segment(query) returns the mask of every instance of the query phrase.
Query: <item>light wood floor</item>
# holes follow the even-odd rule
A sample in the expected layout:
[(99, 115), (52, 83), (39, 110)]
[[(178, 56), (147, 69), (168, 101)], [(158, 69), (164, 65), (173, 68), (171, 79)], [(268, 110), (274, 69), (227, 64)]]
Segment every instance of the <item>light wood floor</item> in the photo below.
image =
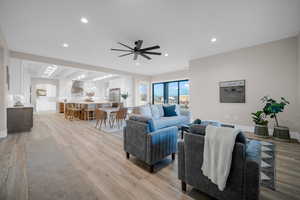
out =
[[(156, 168), (154, 174), (149, 173), (147, 166), (133, 158), (126, 160), (123, 148), (122, 138), (112, 134), (104, 133), (94, 128), (90, 123), (79, 121), (72, 122), (64, 120), (63, 116), (58, 114), (44, 114), (35, 116), (34, 127), (30, 133), (13, 134), (4, 139), (0, 140), (0, 200), (17, 199), (41, 200), (48, 199), (54, 200), (63, 199), (77, 200), (103, 199), (118, 200), (137, 199), (141, 200), (178, 199), (212, 199), (207, 196), (189, 187), (186, 194), (181, 192), (180, 183), (177, 177), (177, 161), (172, 162), (170, 158), (160, 163)], [(300, 145), (295, 143), (286, 143), (276, 142), (277, 156), (276, 166), (277, 172), (277, 191), (261, 188), (261, 199), (269, 200), (290, 199), (300, 199)]]

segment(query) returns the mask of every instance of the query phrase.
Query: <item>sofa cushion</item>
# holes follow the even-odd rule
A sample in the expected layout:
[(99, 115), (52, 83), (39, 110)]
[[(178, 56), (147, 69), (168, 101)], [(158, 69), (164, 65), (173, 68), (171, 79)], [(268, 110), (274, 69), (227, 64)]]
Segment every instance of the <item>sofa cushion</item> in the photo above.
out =
[(175, 111), (178, 117), (179, 116), (181, 115), (181, 109), (179, 104), (176, 104)]
[(155, 131), (153, 121), (153, 119), (142, 115), (133, 115), (129, 117), (129, 120), (137, 121), (145, 123), (149, 124), (148, 125), (150, 133), (151, 132)]
[(168, 117), (177, 116), (176, 109), (176, 105), (172, 105), (168, 106), (163, 106), (164, 112), (164, 117)]
[(141, 106), (139, 110), (139, 113), (144, 116), (152, 118), (152, 113), (151, 109), (149, 105), (144, 105), (146, 106)]
[(188, 124), (189, 122), (189, 118), (186, 116), (174, 116), (172, 117), (162, 117), (158, 119), (153, 119), (153, 122), (154, 130), (157, 130), (163, 128), (174, 126), (180, 126), (184, 124)]
[(158, 119), (159, 117), (163, 117), (164, 115), (164, 111), (162, 105), (156, 104), (158, 105), (151, 105), (151, 109), (153, 118)]

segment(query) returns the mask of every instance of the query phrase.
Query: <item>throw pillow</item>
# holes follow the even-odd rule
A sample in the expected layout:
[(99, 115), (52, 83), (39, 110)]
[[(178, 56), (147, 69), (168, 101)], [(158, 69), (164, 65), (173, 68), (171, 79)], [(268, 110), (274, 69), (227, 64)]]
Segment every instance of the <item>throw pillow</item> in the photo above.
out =
[(180, 105), (178, 104), (176, 104), (176, 108), (175, 109), (177, 116), (180, 116), (181, 115), (180, 110)]
[(151, 105), (151, 109), (153, 118), (155, 119), (159, 119), (161, 116), (160, 115), (160, 111), (157, 105)]
[(149, 105), (144, 105), (146, 106), (141, 106), (140, 109), (140, 114), (144, 116), (152, 118), (152, 114), (151, 109)]
[(164, 112), (163, 105), (162, 104), (158, 104), (156, 105), (159, 111), (160, 117), (164, 117)]
[(177, 116), (176, 109), (176, 105), (173, 105), (169, 106), (163, 106), (164, 112), (164, 116), (166, 117)]

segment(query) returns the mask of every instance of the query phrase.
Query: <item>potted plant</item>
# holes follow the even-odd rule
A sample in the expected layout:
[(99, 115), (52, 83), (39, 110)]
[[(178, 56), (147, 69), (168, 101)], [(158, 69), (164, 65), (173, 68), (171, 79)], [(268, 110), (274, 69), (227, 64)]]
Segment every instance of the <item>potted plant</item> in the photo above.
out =
[(126, 107), (126, 99), (127, 99), (129, 95), (128, 96), (128, 92), (126, 93), (121, 94), (122, 100), (123, 98), (124, 107)]
[(269, 137), (268, 126), (268, 120), (266, 120), (266, 114), (264, 113), (265, 112), (260, 110), (254, 113), (251, 113), (252, 117), (252, 119), (255, 124), (254, 134), (260, 137), (265, 137), (263, 138)]
[(277, 102), (277, 101), (267, 96), (266, 96), (262, 98), (262, 101), (265, 105), (263, 109), (263, 110), (265, 114), (266, 115), (275, 120), (275, 124), (273, 133), (273, 137), (276, 139), (287, 141), (290, 141), (289, 127), (280, 126), (278, 122), (278, 116), (277, 118), (278, 113), (283, 112), (286, 105), (290, 104), (289, 103), (285, 98), (281, 97), (280, 99), (281, 100)]

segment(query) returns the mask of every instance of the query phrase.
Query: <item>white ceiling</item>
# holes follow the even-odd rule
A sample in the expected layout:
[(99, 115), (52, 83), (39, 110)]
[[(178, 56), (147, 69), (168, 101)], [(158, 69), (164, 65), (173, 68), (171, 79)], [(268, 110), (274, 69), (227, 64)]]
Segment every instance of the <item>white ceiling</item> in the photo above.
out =
[[(83, 70), (81, 70), (74, 68), (62, 66), (57, 66), (57, 68), (50, 77), (47, 78), (52, 79), (56, 79), (61, 80), (59, 79), (70, 80), (77, 80), (79, 76), (85, 75), (83, 76), (85, 77), (79, 80), (86, 81), (91, 81), (96, 78), (107, 76), (109, 74), (102, 72), (98, 72)], [(43, 78), (44, 73), (48, 66), (52, 66), (52, 65), (45, 63), (23, 60), (22, 63), (24, 64), (22, 64), (25, 70), (29, 73), (31, 77), (38, 78)]]
[[(6, 37), (10, 49), (18, 51), (105, 67), (149, 75), (184, 69), (188, 67), (188, 61), (191, 59), (210, 55), (296, 35), (300, 30), (300, 0), (228, 0), (224, 1), (216, 0), (89, 0), (82, 1), (70, 0), (53, 0), (49, 1), (35, 0), (0, 0), (0, 24)], [(118, 58), (118, 53), (110, 51), (110, 48), (118, 48), (117, 42), (122, 42), (133, 45), (134, 40), (143, 39), (145, 46), (160, 44), (162, 53), (168, 52), (169, 56), (152, 56), (153, 60), (149, 61), (141, 58), (137, 61), (141, 64), (137, 67), (131, 57)], [(82, 15), (89, 19), (89, 24), (81, 24), (80, 19)], [(61, 48), (63, 42), (69, 43), (69, 48)], [(213, 37), (217, 37), (217, 42), (213, 44), (209, 41)]]

